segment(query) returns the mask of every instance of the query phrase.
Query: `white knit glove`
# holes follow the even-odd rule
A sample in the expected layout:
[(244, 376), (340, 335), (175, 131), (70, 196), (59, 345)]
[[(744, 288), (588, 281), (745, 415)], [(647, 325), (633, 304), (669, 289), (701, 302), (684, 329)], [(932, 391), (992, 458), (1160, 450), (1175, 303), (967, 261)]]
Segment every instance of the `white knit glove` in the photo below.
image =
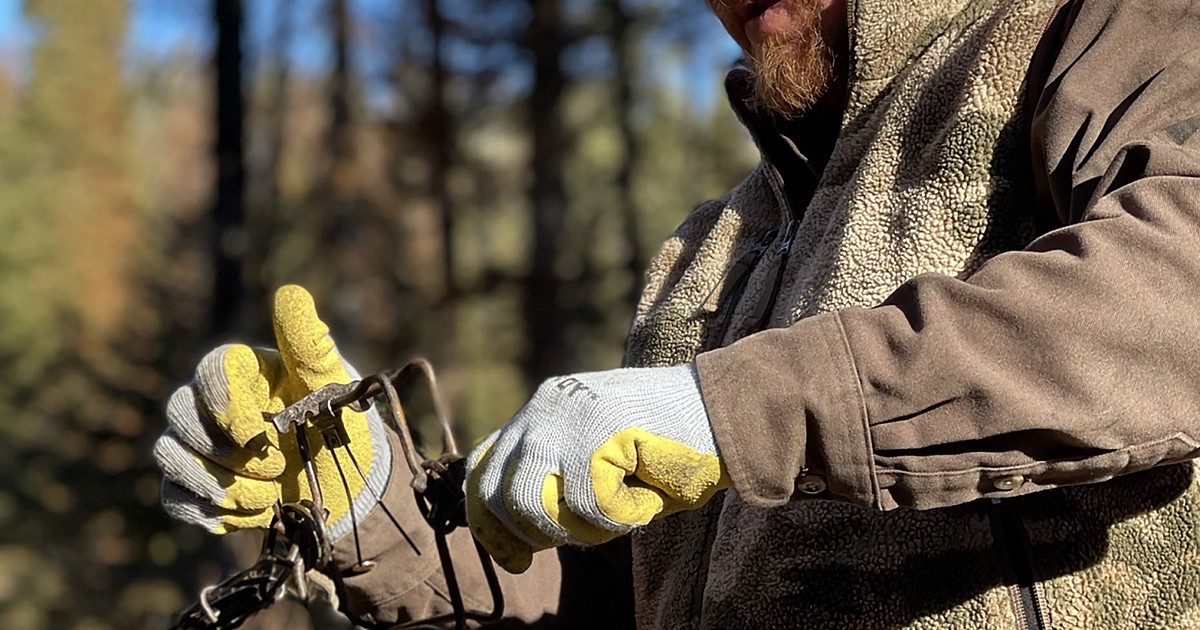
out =
[[(359, 377), (338, 352), (326, 326), (318, 317), (312, 297), (302, 287), (291, 285), (280, 288), (275, 297), (273, 320), (278, 349), (253, 348), (243, 345), (225, 345), (211, 351), (199, 364), (194, 382), (175, 391), (166, 409), (167, 429), (157, 442), (153, 454), (164, 476), (162, 502), (168, 514), (220, 534), (243, 528), (265, 528), (271, 523), (275, 501), (291, 502), (311, 497), (296, 439), (296, 430), (280, 435), (270, 421), (272, 414), (326, 384), (351, 382)], [(372, 510), (392, 471), (393, 456), (382, 419), (374, 409), (365, 414), (344, 410), (342, 418), (350, 441), (335, 452), (326, 447), (316, 427), (305, 428), (328, 515), (328, 532), (333, 541), (346, 534)], [(366, 483), (351, 464), (351, 455), (365, 471)], [(348, 472), (344, 487), (337, 463)]]
[(663, 368), (631, 368), (554, 378), (543, 383), (529, 403), (503, 428), (489, 436), (468, 458), (467, 507), (471, 530), (493, 557), (509, 572), (520, 573), (529, 567), (533, 552), (564, 544), (599, 544), (670, 513), (699, 507), (730, 482), (717, 450), (699, 388), (694, 364)]

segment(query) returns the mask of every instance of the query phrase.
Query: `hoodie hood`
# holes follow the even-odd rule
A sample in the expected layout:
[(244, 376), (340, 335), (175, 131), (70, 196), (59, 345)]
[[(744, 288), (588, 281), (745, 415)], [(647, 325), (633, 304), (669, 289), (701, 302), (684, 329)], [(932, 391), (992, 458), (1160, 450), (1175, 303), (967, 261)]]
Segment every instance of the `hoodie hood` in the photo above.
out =
[[(853, 115), (861, 111), (886, 90), (890, 82), (940, 37), (960, 32), (995, 8), (998, 0), (846, 0), (850, 52), (847, 114)], [(756, 112), (753, 107), (753, 90), (747, 69), (737, 68), (730, 72), (726, 80), (725, 88), (733, 108), (743, 123), (753, 128), (770, 118), (769, 112)]]

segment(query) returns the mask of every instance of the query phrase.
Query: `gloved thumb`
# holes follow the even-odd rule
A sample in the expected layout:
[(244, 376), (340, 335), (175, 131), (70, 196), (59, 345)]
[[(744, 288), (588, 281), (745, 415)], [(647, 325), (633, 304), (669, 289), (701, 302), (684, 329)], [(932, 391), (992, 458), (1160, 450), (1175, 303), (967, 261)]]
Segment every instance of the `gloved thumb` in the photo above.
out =
[(280, 355), (288, 373), (300, 381), (304, 388), (310, 392), (333, 382), (345, 383), (351, 380), (330, 336), (328, 327), (318, 316), (313, 298), (304, 288), (297, 285), (285, 285), (276, 292), (274, 303), (273, 322), (275, 336)]

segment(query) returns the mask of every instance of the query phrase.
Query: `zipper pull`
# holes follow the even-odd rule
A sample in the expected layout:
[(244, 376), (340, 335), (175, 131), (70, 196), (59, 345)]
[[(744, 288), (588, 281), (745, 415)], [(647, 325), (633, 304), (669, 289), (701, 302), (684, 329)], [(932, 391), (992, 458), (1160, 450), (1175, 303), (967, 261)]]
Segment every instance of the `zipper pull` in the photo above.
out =
[(702, 303), (696, 316), (714, 313), (721, 306), (719, 298), (729, 288), (733, 288), (733, 292), (737, 292), (769, 248), (777, 235), (777, 230), (770, 230), (761, 237), (752, 248), (739, 257), (735, 262), (723, 275), (721, 280), (713, 288)]
[(796, 219), (791, 219), (787, 225), (784, 238), (780, 246), (780, 255), (784, 257), (783, 262), (786, 263), (786, 258), (789, 254), (800, 225), (800, 221)]
[(800, 224), (799, 220), (791, 219), (785, 229), (784, 236), (779, 246), (777, 262), (773, 265), (764, 283), (769, 293), (760, 297), (756, 308), (749, 319), (753, 324), (752, 332), (764, 330), (768, 325), (775, 308), (782, 285), (792, 246)]

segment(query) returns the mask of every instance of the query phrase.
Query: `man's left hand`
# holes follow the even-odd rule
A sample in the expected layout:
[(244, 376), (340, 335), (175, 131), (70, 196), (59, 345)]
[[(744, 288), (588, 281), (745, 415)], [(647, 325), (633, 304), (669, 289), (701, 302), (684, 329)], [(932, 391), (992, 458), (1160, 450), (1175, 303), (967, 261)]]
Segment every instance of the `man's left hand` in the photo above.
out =
[(564, 544), (599, 545), (669, 513), (701, 507), (719, 490), (730, 485), (729, 476), (719, 457), (699, 387), (694, 364), (663, 368), (630, 368), (553, 378), (542, 384), (532, 399), (506, 426), (489, 436), (470, 454), (467, 487), (467, 508), (471, 531), (502, 567), (515, 574), (528, 569), (534, 552)]

